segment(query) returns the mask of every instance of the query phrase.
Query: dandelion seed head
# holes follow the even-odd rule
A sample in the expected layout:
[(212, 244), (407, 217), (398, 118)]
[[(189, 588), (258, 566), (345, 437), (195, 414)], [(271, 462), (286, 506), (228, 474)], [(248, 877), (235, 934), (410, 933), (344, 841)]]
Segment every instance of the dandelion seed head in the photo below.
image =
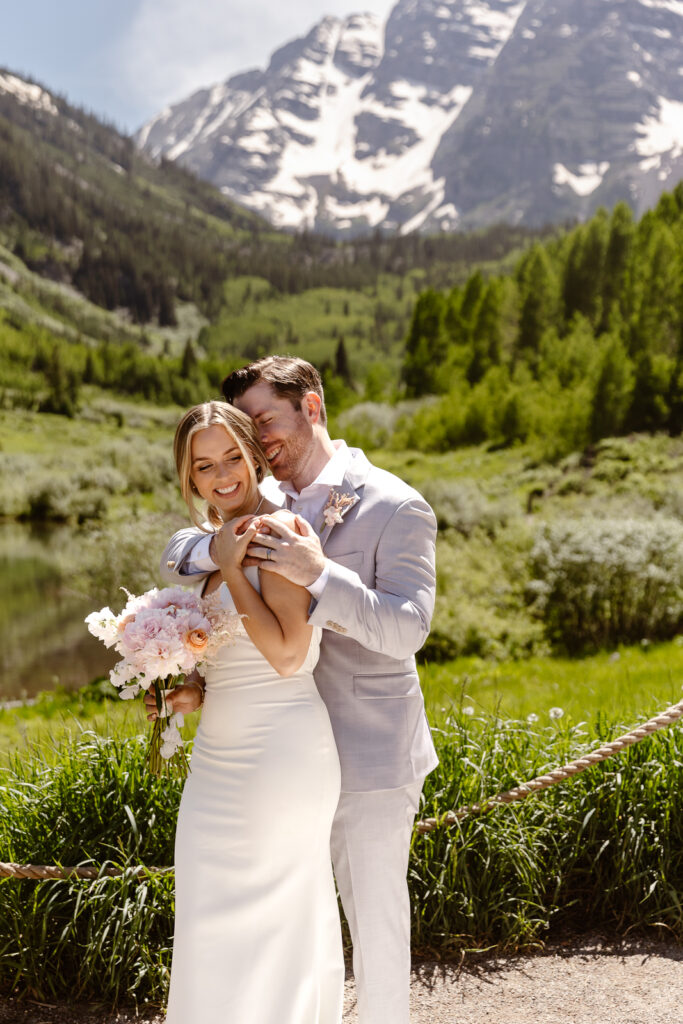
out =
[(559, 707), (552, 707), (549, 712), (550, 718), (555, 720), (559, 719), (563, 717), (564, 713), (563, 709)]
[(538, 721), (538, 717), (540, 717), (535, 713), (530, 713), (527, 717), (527, 723), (532, 724)]

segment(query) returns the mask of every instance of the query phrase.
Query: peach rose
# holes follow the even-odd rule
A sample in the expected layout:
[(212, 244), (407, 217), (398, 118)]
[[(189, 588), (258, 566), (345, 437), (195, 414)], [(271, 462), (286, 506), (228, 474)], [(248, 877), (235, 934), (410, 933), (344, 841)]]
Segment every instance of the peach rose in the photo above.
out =
[(194, 653), (200, 653), (204, 651), (208, 642), (208, 635), (206, 631), (199, 628), (191, 630), (185, 637), (184, 641), (187, 648)]

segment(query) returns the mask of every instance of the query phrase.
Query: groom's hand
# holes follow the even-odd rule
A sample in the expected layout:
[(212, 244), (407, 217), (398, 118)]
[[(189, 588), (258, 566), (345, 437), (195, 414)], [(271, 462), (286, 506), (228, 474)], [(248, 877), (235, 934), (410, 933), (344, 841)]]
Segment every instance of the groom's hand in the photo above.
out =
[(258, 564), (259, 568), (280, 574), (294, 583), (307, 588), (321, 575), (325, 566), (325, 558), (319, 539), (308, 522), (299, 516), (295, 517), (294, 523), (296, 530), (291, 528), (276, 517), (266, 515), (260, 517), (259, 531), (253, 539), (248, 549), (250, 564)]

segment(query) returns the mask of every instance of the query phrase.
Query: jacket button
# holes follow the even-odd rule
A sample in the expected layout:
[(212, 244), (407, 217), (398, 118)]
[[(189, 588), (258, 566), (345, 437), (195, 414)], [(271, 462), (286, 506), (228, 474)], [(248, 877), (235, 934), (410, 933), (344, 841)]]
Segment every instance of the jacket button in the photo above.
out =
[(327, 620), (326, 626), (341, 634), (345, 634), (347, 632), (346, 628), (331, 620)]

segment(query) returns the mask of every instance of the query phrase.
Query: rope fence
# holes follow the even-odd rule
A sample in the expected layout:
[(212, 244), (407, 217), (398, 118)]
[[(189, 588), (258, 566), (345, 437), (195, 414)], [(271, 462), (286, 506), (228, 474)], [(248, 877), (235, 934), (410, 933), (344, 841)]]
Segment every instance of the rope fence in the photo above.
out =
[[(446, 827), (468, 816), (484, 813), (496, 807), (506, 805), (524, 799), (532, 793), (541, 791), (575, 776), (675, 722), (683, 716), (683, 699), (646, 722), (620, 737), (567, 764), (478, 803), (463, 806), (455, 810), (450, 810), (436, 818), (430, 818), (418, 821), (414, 829), (420, 834), (427, 834), (439, 828)], [(157, 874), (170, 874), (174, 871), (173, 867), (157, 867), (135, 866), (126, 868), (86, 866), (24, 865), (0, 862), (0, 878), (34, 879), (38, 880), (49, 879), (80, 878), (94, 880), (103, 877), (119, 877), (125, 875), (139, 878)]]
[(431, 818), (417, 822), (415, 828), (422, 834), (428, 833), (439, 827), (447, 826), (470, 815), (483, 813), (496, 807), (524, 799), (532, 793), (540, 791), (574, 776), (620, 752), (657, 731), (670, 725), (683, 716), (683, 699), (656, 716), (622, 736), (567, 764), (522, 784), (508, 791), (502, 792), (480, 803), (464, 806), (454, 811), (448, 811), (438, 818)]

